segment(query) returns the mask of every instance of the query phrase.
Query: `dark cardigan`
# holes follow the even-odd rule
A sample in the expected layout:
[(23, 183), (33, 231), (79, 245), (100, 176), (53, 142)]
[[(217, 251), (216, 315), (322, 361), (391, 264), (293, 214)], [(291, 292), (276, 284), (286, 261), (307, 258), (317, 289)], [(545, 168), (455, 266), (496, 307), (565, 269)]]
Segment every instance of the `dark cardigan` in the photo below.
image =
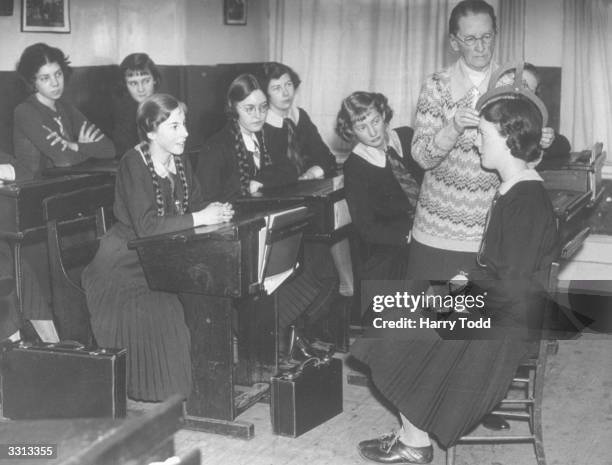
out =
[[(210, 201), (228, 201), (242, 196), (239, 170), (234, 137), (231, 130), (232, 122), (228, 122), (221, 130), (209, 138), (204, 144), (197, 163), (196, 176), (202, 188), (203, 198)], [(252, 157), (249, 157), (252, 179), (260, 182), (266, 187), (273, 187), (297, 182), (297, 172), (295, 168), (287, 158), (277, 157), (270, 153), (272, 164), (261, 168), (256, 174), (255, 167)]]
[[(326, 176), (332, 175), (335, 170), (335, 158), (331, 153), (328, 147), (322, 139), (317, 129), (306, 112), (301, 108), (299, 108), (299, 120), (296, 126), (295, 132), (295, 136), (297, 140), (298, 153), (303, 163), (303, 172), (314, 166), (320, 166), (323, 170)], [(266, 144), (275, 161), (282, 157), (287, 157), (288, 145), (288, 136), (286, 127), (279, 128), (266, 123), (264, 129)], [(299, 175), (304, 174), (301, 171)]]

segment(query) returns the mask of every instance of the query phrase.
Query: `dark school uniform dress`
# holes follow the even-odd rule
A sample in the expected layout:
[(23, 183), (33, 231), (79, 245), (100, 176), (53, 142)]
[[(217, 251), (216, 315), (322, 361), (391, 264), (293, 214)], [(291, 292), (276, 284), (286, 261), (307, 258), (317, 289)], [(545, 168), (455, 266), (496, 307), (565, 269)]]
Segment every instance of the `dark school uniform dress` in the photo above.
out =
[[(293, 130), (294, 148), (300, 160), (300, 166), (294, 166), (298, 171), (298, 176), (314, 166), (321, 167), (326, 177), (334, 173), (336, 164), (335, 158), (323, 140), (314, 124), (305, 110), (300, 107), (297, 111), (298, 117)], [(273, 163), (277, 162), (287, 157), (289, 146), (288, 125), (284, 124), (282, 118), (269, 111), (267, 120), (264, 126), (266, 144), (271, 154)]]
[[(239, 166), (236, 143), (231, 126), (234, 122), (228, 122), (221, 130), (209, 138), (204, 144), (197, 163), (196, 176), (202, 187), (203, 199), (208, 200), (227, 202), (242, 196)], [(264, 187), (274, 187), (292, 183), (297, 180), (297, 173), (288, 160), (272, 160), (272, 164), (258, 168), (256, 166), (251, 153), (248, 158), (248, 169), (250, 179), (261, 182)]]
[(115, 157), (115, 149), (110, 139), (104, 135), (99, 141), (88, 143), (78, 143), (79, 152), (67, 148), (63, 151), (60, 143), (51, 145), (52, 140), (47, 138), (49, 132), (44, 127), (56, 132), (65, 139), (72, 142), (77, 142), (80, 130), (84, 122), (89, 126), (89, 122), (77, 108), (62, 99), (56, 100), (56, 112), (40, 103), (34, 93), (16, 107), (14, 114), (14, 131), (13, 136), (15, 155), (26, 170), (25, 178), (39, 178), (43, 169), (58, 166), (71, 166), (85, 161), (90, 158), (110, 159)]
[[(411, 204), (388, 162), (382, 167), (375, 165), (353, 151), (343, 165), (344, 175), (344, 188), (353, 224), (362, 242), (364, 260), (361, 279), (367, 280), (400, 279), (404, 277), (408, 256), (408, 245), (406, 239), (411, 230), (414, 216), (416, 196)], [(402, 162), (407, 175), (414, 178), (416, 185), (420, 185), (423, 174), (422, 170), (412, 158), (410, 154), (413, 130), (407, 126), (395, 130), (401, 145)]]
[[(528, 351), (529, 341), (510, 338), (491, 340), (451, 340), (429, 339), (405, 340), (370, 339), (357, 346), (351, 353), (370, 367), (372, 379), (383, 395), (417, 427), (435, 436), (443, 447), (448, 447), (472, 428), (503, 399), (520, 361)], [(557, 248), (557, 233), (551, 204), (541, 181), (519, 181), (495, 203), (485, 235), (485, 245), (479, 261), (488, 267), (474, 272), (476, 283), (506, 299), (499, 298), (485, 304), (486, 311), (506, 313), (503, 318), (522, 317), (529, 311), (543, 311), (532, 305), (533, 299), (519, 292), (520, 298), (510, 297), (508, 293), (512, 288), (505, 285), (527, 277), (534, 280), (547, 273)]]
[(112, 116), (113, 120), (113, 127), (111, 137), (116, 149), (116, 155), (119, 159), (130, 149), (135, 147), (139, 143), (139, 139), (137, 129), (136, 118), (138, 103), (128, 95), (121, 95), (123, 96), (113, 98)]
[[(150, 401), (160, 401), (177, 392), (187, 397), (191, 389), (190, 334), (185, 322), (183, 307), (176, 294), (153, 291), (148, 286), (136, 252), (127, 248), (128, 241), (138, 237), (161, 234), (193, 227), (192, 214), (176, 214), (176, 202), (183, 202), (183, 188), (178, 176), (170, 175), (160, 180), (165, 216), (158, 216), (152, 177), (140, 152), (133, 148), (122, 157), (116, 179), (114, 213), (117, 221), (102, 239), (94, 261), (83, 271), (82, 280), (91, 317), (91, 325), (98, 344), (103, 347), (125, 347), (128, 354), (128, 394), (131, 398)], [(189, 193), (189, 211), (197, 211), (204, 206), (199, 185), (193, 176), (188, 160), (183, 157)]]

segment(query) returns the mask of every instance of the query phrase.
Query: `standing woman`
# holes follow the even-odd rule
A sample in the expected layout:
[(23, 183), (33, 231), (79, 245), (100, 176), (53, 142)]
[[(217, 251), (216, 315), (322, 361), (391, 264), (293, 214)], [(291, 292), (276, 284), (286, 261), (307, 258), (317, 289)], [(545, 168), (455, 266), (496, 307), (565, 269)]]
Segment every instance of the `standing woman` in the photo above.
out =
[(65, 77), (69, 74), (68, 59), (61, 50), (42, 43), (37, 43), (26, 48), (22, 54), (17, 67), (17, 71), (32, 93), (26, 100), (16, 107), (14, 114), (14, 143), (15, 157), (27, 168), (26, 178), (39, 178), (43, 169), (56, 166), (69, 166), (83, 162), (90, 158), (108, 159), (115, 157), (115, 150), (110, 139), (85, 118), (77, 108), (65, 101), (62, 97), (64, 91)]
[(220, 199), (224, 201), (257, 193), (263, 187), (271, 187), (295, 182), (298, 174), (289, 160), (272, 160), (263, 133), (263, 129), (268, 111), (268, 102), (265, 94), (256, 78), (249, 74), (241, 74), (231, 83), (228, 90), (226, 102), (227, 124), (218, 132), (205, 142), (198, 163), (196, 174), (202, 186), (205, 199)]
[(188, 397), (191, 389), (190, 336), (184, 320), (183, 308), (176, 294), (149, 290), (135, 250), (128, 250), (127, 242), (135, 238), (228, 221), (234, 216), (231, 206), (214, 202), (204, 207), (198, 182), (194, 179), (188, 159), (183, 154), (187, 133), (185, 125), (186, 106), (168, 94), (154, 94), (139, 105), (136, 122), (142, 143), (128, 151), (121, 160), (116, 179), (114, 213), (117, 222), (101, 240), (100, 247), (93, 261), (83, 272), (82, 281), (86, 294), (93, 332), (98, 343), (105, 347), (125, 347), (128, 351), (128, 394), (131, 398), (148, 401), (161, 401), (176, 392)]
[(128, 150), (135, 147), (140, 141), (137, 133), (136, 116), (138, 105), (157, 91), (161, 82), (161, 76), (153, 60), (146, 53), (134, 53), (125, 57), (120, 66), (120, 80), (118, 92), (113, 101), (113, 126), (112, 139), (115, 145), (117, 156), (120, 157)]
[(344, 164), (345, 190), (352, 221), (366, 249), (366, 259), (364, 264), (363, 279), (368, 280), (403, 279), (406, 271), (411, 230), (423, 171), (410, 155), (413, 130), (407, 126), (392, 130), (388, 127), (393, 114), (385, 96), (379, 93), (355, 92), (343, 100), (337, 119), (336, 131), (340, 137), (349, 142), (357, 142)]

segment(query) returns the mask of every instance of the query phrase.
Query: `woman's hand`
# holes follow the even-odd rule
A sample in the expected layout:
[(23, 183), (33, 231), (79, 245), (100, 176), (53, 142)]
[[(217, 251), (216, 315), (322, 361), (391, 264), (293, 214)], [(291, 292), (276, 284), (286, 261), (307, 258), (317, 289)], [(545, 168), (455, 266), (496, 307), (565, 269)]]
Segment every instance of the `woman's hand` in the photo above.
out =
[(91, 124), (88, 126), (86, 121), (84, 121), (80, 129), (78, 140), (79, 143), (90, 143), (97, 142), (105, 136), (102, 133), (95, 125)]
[(258, 192), (263, 186), (263, 184), (262, 183), (255, 180), (251, 180), (249, 183), (249, 192), (250, 194), (254, 194)]
[(459, 108), (456, 112), (453, 118), (453, 124), (457, 132), (461, 134), (466, 128), (471, 127), (478, 127), (480, 120), (479, 113), (475, 109), (469, 108)]
[(545, 149), (549, 148), (552, 144), (554, 140), (555, 136), (555, 132), (553, 128), (547, 127), (546, 127), (542, 129), (542, 134), (540, 142), (540, 146), (544, 149)]
[(193, 213), (194, 222), (194, 226), (211, 225), (230, 221), (234, 215), (234, 211), (232, 205), (228, 203), (213, 202), (203, 209)]
[(45, 138), (50, 141), (50, 145), (53, 146), (60, 143), (61, 151), (65, 151), (67, 149), (74, 151), (78, 151), (78, 144), (74, 142), (69, 141), (64, 138), (57, 132), (44, 125), (42, 127), (50, 133)]
[(320, 166), (316, 165), (310, 168), (301, 175), (298, 179), (299, 180), (323, 179), (324, 177), (324, 172), (323, 170)]

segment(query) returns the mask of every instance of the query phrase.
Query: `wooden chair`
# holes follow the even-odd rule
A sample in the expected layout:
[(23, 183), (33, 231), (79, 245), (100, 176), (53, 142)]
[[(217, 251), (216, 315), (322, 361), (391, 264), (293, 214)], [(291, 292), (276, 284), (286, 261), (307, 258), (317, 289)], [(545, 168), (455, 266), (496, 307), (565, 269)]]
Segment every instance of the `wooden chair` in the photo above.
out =
[(90, 324), (90, 320), (84, 291), (81, 286), (81, 275), (83, 268), (91, 262), (97, 252), (100, 237), (105, 233), (112, 216), (112, 208), (114, 197), (114, 186), (109, 184), (56, 195), (43, 199), (43, 213), (46, 223), (54, 318), (60, 339), (77, 341), (87, 345), (95, 343)]

